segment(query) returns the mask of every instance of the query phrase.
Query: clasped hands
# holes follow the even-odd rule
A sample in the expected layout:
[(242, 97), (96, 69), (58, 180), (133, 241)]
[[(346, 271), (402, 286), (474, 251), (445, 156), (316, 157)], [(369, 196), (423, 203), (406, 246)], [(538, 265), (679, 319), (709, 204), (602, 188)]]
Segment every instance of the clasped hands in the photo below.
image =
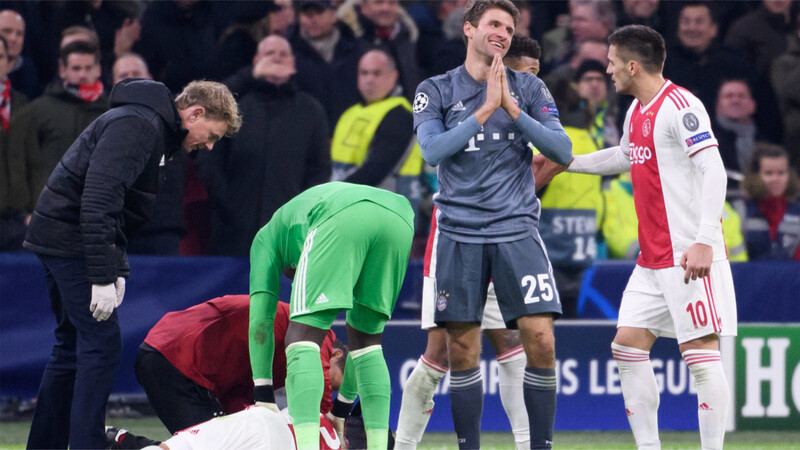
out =
[(487, 80), (486, 93), (486, 99), (484, 103), (475, 114), (479, 124), (483, 125), (488, 119), (498, 108), (502, 108), (508, 113), (512, 120), (516, 120), (521, 111), (515, 98), (511, 95), (509, 90), (506, 71), (500, 55), (496, 54), (494, 57)]

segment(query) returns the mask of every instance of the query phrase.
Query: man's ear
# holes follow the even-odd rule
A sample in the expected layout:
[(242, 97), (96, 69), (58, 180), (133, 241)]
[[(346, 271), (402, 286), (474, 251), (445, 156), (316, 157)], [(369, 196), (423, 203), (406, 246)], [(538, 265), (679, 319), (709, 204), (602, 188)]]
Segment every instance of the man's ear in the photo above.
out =
[(199, 105), (194, 105), (189, 107), (188, 115), (189, 121), (195, 121), (199, 119), (204, 117), (206, 112), (205, 108)]
[(331, 359), (335, 358), (339, 358), (343, 357), (343, 353), (344, 354), (342, 350), (338, 348), (334, 348), (332, 353), (331, 355)]

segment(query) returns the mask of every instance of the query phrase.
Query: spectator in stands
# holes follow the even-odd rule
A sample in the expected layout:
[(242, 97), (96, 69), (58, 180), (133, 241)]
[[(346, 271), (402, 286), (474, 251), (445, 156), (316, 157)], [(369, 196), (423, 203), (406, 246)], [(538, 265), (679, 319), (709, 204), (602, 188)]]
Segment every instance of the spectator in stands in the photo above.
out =
[(550, 70), (569, 60), (576, 52), (579, 44), (590, 39), (605, 41), (615, 27), (616, 21), (613, 5), (610, 0), (570, 0), (570, 23), (568, 27), (560, 27), (545, 33), (542, 40), (543, 62), (546, 69)]
[[(171, 434), (218, 416), (235, 413), (253, 404), (253, 381), (248, 343), (248, 327), (250, 300), (248, 295), (229, 295), (210, 300), (182, 311), (168, 313), (152, 328), (139, 348), (135, 364), (136, 375), (157, 415)], [(324, 414), (330, 411), (332, 406), (331, 391), (339, 391), (348, 349), (337, 340), (334, 332), (330, 329), (319, 349), (325, 378), (325, 389), (319, 411)], [(273, 331), (276, 343), (273, 361), (273, 386), (276, 391), (284, 387), (286, 375), (286, 356), (284, 352), (284, 340), (289, 322), (289, 303), (279, 302)]]
[(135, 53), (128, 53), (118, 57), (112, 68), (112, 80), (114, 85), (127, 78), (137, 78), (152, 79), (152, 77), (146, 63), (142, 57)]
[(772, 85), (779, 101), (780, 109), (783, 119), (783, 142), (785, 147), (790, 153), (790, 161), (795, 170), (800, 171), (800, 128), (800, 85), (800, 18), (798, 18), (795, 35), (791, 38), (786, 52), (775, 60), (771, 73)]
[(89, 28), (79, 25), (73, 25), (63, 30), (61, 34), (61, 39), (59, 45), (59, 49), (63, 48), (70, 43), (77, 41), (81, 41), (88, 42), (98, 47), (100, 46), (100, 39), (96, 32)]
[(789, 166), (788, 154), (782, 147), (765, 143), (757, 143), (748, 174), (743, 184), (746, 198), (738, 206), (743, 218), (745, 239), (751, 260), (800, 260), (800, 178), (795, 170)]
[(648, 26), (665, 35), (665, 22), (663, 17), (659, 13), (660, 0), (622, 0), (621, 5), (621, 11), (617, 13), (619, 27), (634, 24), (639, 24)]
[(724, 40), (726, 46), (739, 52), (747, 63), (751, 70), (755, 70), (760, 78), (768, 82), (773, 61), (787, 50), (788, 40), (796, 24), (791, 12), (793, 2), (789, 0), (762, 0), (762, 4), (759, 8), (748, 13), (734, 22), (728, 30)]
[[(437, 63), (441, 58), (436, 54), (441, 45), (446, 39), (443, 29), (444, 21), (455, 11), (463, 12), (463, 8), (467, 0), (426, 0), (408, 5), (407, 12), (414, 21), (418, 28), (420, 36), (417, 42), (417, 53), (423, 77), (429, 77), (458, 66), (464, 60), (465, 50), (458, 56), (454, 58), (456, 64), (444, 70), (439, 70)], [(460, 35), (455, 37), (460, 40)]]
[(241, 69), (251, 64), (253, 55), (257, 52), (257, 48), (262, 39), (271, 34), (278, 34), (271, 29), (270, 18), (275, 11), (279, 11), (277, 4), (272, 2), (239, 1), (241, 2), (229, 2), (228, 6), (232, 11), (234, 22), (223, 31), (215, 48), (215, 76), (219, 79), (225, 79), (233, 75)]
[(599, 61), (590, 59), (583, 62), (577, 69), (575, 76), (575, 80), (581, 101), (580, 106), (585, 112), (588, 119), (588, 130), (598, 149), (610, 147), (619, 142), (620, 134), (616, 126), (617, 115), (616, 106), (616, 96), (609, 93), (609, 79), (605, 71), (606, 65)]
[(239, 134), (235, 138), (222, 140), (217, 151), (198, 155), (197, 159), (201, 175), (209, 191), (212, 213), (212, 254), (248, 257), (252, 241), (258, 230), (268, 222), (276, 210), (289, 200), (309, 187), (329, 181), (331, 173), (328, 121), (321, 104), (310, 95), (298, 90), (294, 80), (295, 60), (290, 46), (286, 39), (279, 36), (270, 36), (261, 41), (252, 65), (225, 81), (231, 90), (239, 95), (241, 108), (246, 119)]
[(20, 161), (19, 156), (12, 158), (9, 152), (9, 136), (17, 130), (16, 121), (19, 112), (28, 102), (27, 97), (13, 88), (7, 76), (11, 66), (6, 39), (0, 35), (0, 84), (2, 91), (0, 98), (0, 251), (22, 250), (22, 243), (31, 211), (29, 202), (25, 201), (24, 194), (18, 191), (26, 185), (24, 179), (25, 169), (24, 160)]
[(669, 56), (665, 62), (664, 76), (673, 82), (691, 91), (706, 105), (714, 105), (717, 93), (723, 78), (738, 77), (746, 77), (752, 66), (746, 63), (731, 50), (721, 46), (716, 41), (718, 28), (711, 4), (700, 2), (687, 2), (681, 7), (677, 31), (678, 43), (667, 49)]
[(556, 67), (551, 69), (545, 78), (549, 82), (553, 82), (558, 78), (568, 81), (573, 81), (577, 69), (584, 61), (591, 60), (599, 61), (604, 64), (607, 62), (608, 44), (606, 40), (598, 39), (592, 39), (588, 39), (578, 44), (575, 52), (567, 61)]
[(441, 74), (453, 69), (463, 64), (464, 59), (466, 55), (466, 45), (463, 39), (463, 20), (464, 8), (459, 8), (451, 11), (441, 25), (442, 39), (435, 43), (432, 50), (434, 61), (428, 68), (434, 71), (434, 74)]
[(357, 85), (357, 66), (364, 49), (364, 43), (356, 38), (349, 26), (337, 20), (336, 11), (331, 0), (296, 0), (294, 3), (298, 18), (298, 23), (288, 39), (295, 54), (297, 70), (296, 79), (299, 89), (312, 95), (324, 106), (329, 122), (329, 130), (333, 130), (337, 121), (346, 108), (360, 100)]
[(11, 70), (7, 75), (12, 84), (21, 92), (27, 96), (31, 101), (41, 94), (42, 88), (39, 83), (37, 67), (36, 68), (31, 60), (22, 56), (22, 51), (25, 39), (25, 21), (20, 14), (12, 10), (2, 10), (0, 13), (0, 35), (5, 38), (8, 45), (8, 54)]
[(743, 79), (728, 79), (721, 83), (717, 97), (716, 111), (712, 124), (714, 133), (718, 141), (721, 155), (728, 177), (728, 198), (741, 196), (740, 183), (752, 158), (755, 142), (763, 139), (754, 120), (754, 116), (757, 110), (757, 106), (747, 81)]
[(400, 5), (398, 0), (352, 0), (342, 5), (338, 11), (338, 17), (352, 29), (355, 36), (364, 41), (367, 48), (379, 48), (385, 51), (395, 59), (399, 73), (399, 84), (402, 88), (402, 95), (409, 98), (414, 94), (416, 87), (422, 79), (417, 60), (416, 48), (419, 34), (416, 24)]
[(108, 109), (108, 97), (100, 80), (101, 73), (99, 47), (88, 42), (76, 41), (61, 49), (59, 60), (59, 79), (50, 84), (43, 95), (32, 102), (21, 112), (17, 124), (19, 133), (15, 132), (9, 143), (9, 156), (19, 161), (25, 161), (25, 185), (20, 191), (25, 203), (25, 211), (32, 211), (35, 203), (49, 176), (71, 144), (90, 123)]
[(533, 8), (527, 0), (512, 0), (515, 6), (516, 6), (520, 13), (517, 25), (515, 29), (515, 35), (530, 37), (530, 29), (532, 21)]
[(292, 0), (272, 0), (277, 9), (269, 13), (269, 25), (270, 33), (286, 37), (289, 33), (290, 27), (296, 23), (296, 15), (292, 5)]
[(141, 20), (141, 39), (133, 48), (144, 57), (155, 80), (163, 82), (171, 91), (178, 92), (191, 80), (212, 77), (214, 50), (217, 38), (212, 8), (214, 3), (203, 1), (187, 1), (174, 0), (150, 2)]
[(421, 200), (421, 177), (423, 162), (421, 151), (414, 135), (411, 103), (400, 94), (398, 67), (392, 56), (385, 51), (376, 49), (365, 53), (360, 60), (358, 70), (358, 88), (363, 100), (344, 111), (336, 126), (331, 146), (331, 158), (333, 166), (332, 180), (375, 186), (403, 195), (407, 198), (416, 213)]

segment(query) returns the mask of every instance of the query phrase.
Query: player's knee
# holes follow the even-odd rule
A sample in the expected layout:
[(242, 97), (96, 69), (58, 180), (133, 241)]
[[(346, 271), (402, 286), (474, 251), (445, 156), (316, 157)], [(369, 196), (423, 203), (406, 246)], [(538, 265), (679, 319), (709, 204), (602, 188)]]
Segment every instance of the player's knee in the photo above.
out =
[(535, 367), (549, 367), (555, 362), (555, 339), (553, 333), (545, 330), (539, 330), (526, 334), (523, 343), (529, 364)]
[(679, 344), (679, 348), (680, 352), (682, 353), (688, 350), (718, 350), (719, 346), (719, 337), (715, 334), (711, 334)]

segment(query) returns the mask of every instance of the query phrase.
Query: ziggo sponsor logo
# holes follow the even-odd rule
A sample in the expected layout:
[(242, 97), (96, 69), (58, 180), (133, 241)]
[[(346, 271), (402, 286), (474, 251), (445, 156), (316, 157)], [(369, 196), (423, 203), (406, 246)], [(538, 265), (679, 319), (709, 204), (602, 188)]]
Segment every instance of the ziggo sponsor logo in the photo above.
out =
[(637, 147), (632, 144), (629, 144), (630, 152), (630, 165), (639, 164), (643, 164), (652, 158), (652, 150), (648, 147)]

